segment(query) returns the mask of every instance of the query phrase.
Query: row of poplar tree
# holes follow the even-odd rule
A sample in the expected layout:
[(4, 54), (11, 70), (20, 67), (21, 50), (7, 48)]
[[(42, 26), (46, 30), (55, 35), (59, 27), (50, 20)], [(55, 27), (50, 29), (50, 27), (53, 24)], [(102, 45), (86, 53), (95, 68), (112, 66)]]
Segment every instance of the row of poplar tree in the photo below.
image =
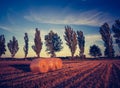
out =
[[(115, 52), (113, 46), (113, 36), (115, 39), (115, 43), (118, 44), (119, 50), (120, 48), (120, 20), (116, 20), (114, 24), (113, 24), (111, 29), (108, 24), (109, 23), (105, 23), (101, 26), (99, 31), (101, 35), (102, 39), (104, 42), (105, 49), (104, 51), (104, 55), (107, 57), (111, 58), (115, 56)], [(66, 46), (67, 44), (71, 52), (71, 56), (74, 57), (75, 52), (77, 48), (77, 43), (78, 45), (80, 50), (79, 55), (82, 59), (84, 56), (85, 39), (85, 37), (82, 31), (78, 31), (76, 32), (69, 26), (65, 26), (65, 31), (64, 38), (66, 42)], [(48, 54), (51, 54), (51, 57), (56, 57), (56, 56), (55, 52), (59, 52), (63, 48), (62, 44), (63, 44), (62, 40), (60, 38), (57, 33), (55, 33), (52, 31), (51, 31), (50, 31), (47, 36), (46, 34), (44, 40), (45, 38), (46, 52), (47, 50)], [(32, 49), (34, 50), (38, 58), (39, 56), (40, 58), (40, 53), (42, 48), (43, 42), (42, 44), (40, 33), (40, 29), (39, 31), (37, 27), (36, 30), (34, 41), (34, 45), (32, 45)], [(17, 39), (13, 36), (12, 40), (10, 40), (7, 44), (9, 50), (11, 54), (11, 58), (12, 56), (13, 58), (19, 49), (18, 43)], [(90, 46), (89, 54), (92, 56), (96, 57), (97, 56), (101, 56), (102, 54), (100, 48), (96, 45), (95, 44), (92, 46)], [(5, 54), (6, 50), (5, 42), (5, 38), (4, 35), (0, 35), (0, 56), (1, 58), (2, 54)], [(23, 48), (25, 54), (25, 58), (27, 57), (29, 45), (29, 40), (28, 35), (26, 32), (24, 38), (25, 44)], [(114, 34), (112, 37), (112, 30)]]
[[(70, 26), (66, 26), (65, 29), (65, 33), (64, 37), (66, 41), (66, 43), (69, 47), (71, 52), (72, 57), (73, 57), (77, 47), (77, 42), (79, 43), (80, 51), (80, 53), (81, 57), (84, 53), (84, 49), (85, 39), (82, 31), (77, 31), (77, 35), (76, 33)], [(51, 54), (51, 57), (56, 57), (55, 51), (56, 52), (62, 51), (60, 50), (64, 47), (62, 45), (63, 43), (60, 37), (60, 36), (57, 35), (59, 34), (52, 32), (54, 31), (50, 31), (47, 36), (46, 34), (44, 40), (45, 38), (46, 52), (47, 50), (48, 54)], [(34, 41), (34, 45), (32, 45), (32, 48), (35, 52), (38, 58), (39, 56), (40, 58), (40, 53), (42, 48), (43, 42), (42, 44), (40, 33), (40, 29), (39, 31), (37, 27), (36, 29)], [(19, 47), (18, 44), (19, 46), (17, 39), (16, 40), (15, 36), (13, 36), (12, 40), (10, 40), (7, 44), (7, 46), (11, 54), (11, 58), (12, 56), (13, 58), (19, 49)], [(5, 39), (4, 35), (0, 35), (0, 57), (1, 57), (3, 53), (4, 55), (6, 50), (5, 46), (6, 48), (5, 43)], [(29, 34), (25, 33), (24, 40), (25, 44), (23, 48), (25, 56), (25, 58), (27, 57), (29, 46), (29, 40), (28, 35)], [(77, 40), (78, 38), (78, 42)]]

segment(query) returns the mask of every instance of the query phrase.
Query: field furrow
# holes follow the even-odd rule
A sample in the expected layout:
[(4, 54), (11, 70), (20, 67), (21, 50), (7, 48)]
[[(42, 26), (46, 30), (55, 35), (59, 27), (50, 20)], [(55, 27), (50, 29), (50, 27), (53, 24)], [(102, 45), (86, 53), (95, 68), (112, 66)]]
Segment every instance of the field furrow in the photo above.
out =
[(120, 71), (118, 67), (114, 64), (113, 65), (112, 70), (110, 75), (110, 79), (109, 86), (111, 88), (120, 88)]
[(74, 74), (76, 75), (72, 75), (74, 76), (69, 78), (70, 79), (66, 79), (61, 83), (60, 83), (54, 87), (63, 87), (63, 88), (67, 86), (68, 85), (69, 85), (74, 82), (74, 79), (75, 81), (78, 77), (79, 76), (83, 76), (83, 74), (90, 71), (91, 70), (92, 70), (97, 67), (101, 65), (98, 63), (94, 64), (95, 65), (91, 64), (88, 66), (82, 68), (78, 70), (76, 74), (72, 72), (71, 71), (71, 75)]
[[(24, 80), (25, 84), (26, 82), (29, 83), (30, 83), (30, 81), (34, 81), (33, 80), (37, 82), (38, 81), (40, 81), (40, 85), (44, 85), (44, 84), (49, 82), (51, 86), (52, 86), (52, 84), (56, 79), (65, 78), (65, 76), (71, 77), (70, 76), (70, 72), (75, 71), (73, 72), (77, 72), (79, 68), (77, 68), (75, 67), (77, 66), (69, 68), (64, 68), (60, 70), (54, 72), (44, 73), (47, 75), (43, 76), (44, 75), (40, 76), (39, 74), (39, 77), (27, 78), (30, 80), (25, 81), (27, 80)], [(87, 65), (85, 64), (81, 65), (78, 65), (77, 67), (81, 67), (79, 66), (83, 67)], [(62, 76), (63, 76), (63, 77), (62, 78)], [(41, 79), (42, 79), (42, 80), (41, 81)], [(56, 82), (57, 82), (57, 81), (56, 80)], [(52, 83), (50, 83), (50, 82), (51, 82)], [(19, 83), (18, 82), (18, 84), (19, 84)], [(31, 84), (29, 84), (29, 85), (30, 85)], [(46, 84), (46, 86), (47, 86), (47, 85)]]
[(86, 60), (80, 61), (69, 60), (67, 61), (63, 61), (63, 68), (55, 71), (51, 71), (46, 73), (32, 73), (30, 70), (29, 66), (31, 62), (32, 61), (1, 61), (0, 64), (0, 88), (39, 88), (120, 88), (120, 60), (96, 60), (92, 61), (90, 60), (84, 61)]
[[(92, 76), (96, 74), (95, 73), (99, 70), (101, 70), (99, 69), (103, 67), (103, 66), (100, 62), (100, 65), (96, 67), (95, 68), (88, 71), (89, 72), (86, 71), (83, 75), (79, 74), (76, 78), (77, 79), (73, 81), (75, 82), (70, 84), (72, 85), (68, 85), (67, 87), (76, 88), (77, 87), (82, 88), (86, 87), (84, 88), (90, 88), (91, 86), (91, 84), (92, 86), (94, 82), (93, 81), (97, 79), (95, 79), (93, 80)], [(79, 75), (80, 75), (80, 76), (79, 77)], [(96, 76), (96, 78), (97, 78), (97, 77)]]

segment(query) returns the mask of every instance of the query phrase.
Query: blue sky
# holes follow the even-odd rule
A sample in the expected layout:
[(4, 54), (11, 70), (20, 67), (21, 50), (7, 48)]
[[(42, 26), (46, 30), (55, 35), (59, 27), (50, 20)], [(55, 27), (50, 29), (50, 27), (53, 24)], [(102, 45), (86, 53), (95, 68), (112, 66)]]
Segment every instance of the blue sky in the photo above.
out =
[[(35, 43), (33, 42), (35, 30), (36, 27), (40, 29), (43, 43), (44, 43), (44, 36), (51, 30), (59, 34), (63, 41), (63, 49), (61, 52), (57, 53), (57, 56), (70, 56), (70, 52), (65, 53), (67, 52), (65, 51), (69, 51), (68, 46), (66, 46), (65, 41), (63, 36), (64, 34), (64, 28), (66, 25), (70, 25), (75, 31), (80, 30), (84, 32), (85, 36), (86, 43), (85, 52), (86, 55), (89, 56), (88, 52), (91, 45), (96, 44), (102, 49), (102, 53), (104, 51), (103, 40), (102, 42), (101, 37), (99, 33), (99, 28), (103, 23), (108, 22), (110, 26), (115, 22), (113, 21), (120, 18), (120, 10), (119, 12), (120, 5), (120, 1), (118, 0), (69, 0), (0, 0), (0, 34), (4, 34), (6, 39), (6, 44), (14, 35), (18, 40), (20, 49), (16, 55), (16, 57), (24, 57), (23, 47), (24, 45), (24, 41), (23, 36), (24, 38), (24, 33), (27, 32), (29, 36), (29, 52), (28, 56), (36, 56), (34, 52), (31, 48), (31, 46)], [(48, 56), (45, 51), (46, 48), (44, 44), (41, 52), (41, 56)], [(9, 58), (10, 54), (8, 48), (7, 51), (5, 55), (4, 56)], [(78, 55), (79, 51), (79, 49), (78, 48), (75, 55)], [(117, 50), (118, 52), (116, 44), (115, 46), (116, 52)]]

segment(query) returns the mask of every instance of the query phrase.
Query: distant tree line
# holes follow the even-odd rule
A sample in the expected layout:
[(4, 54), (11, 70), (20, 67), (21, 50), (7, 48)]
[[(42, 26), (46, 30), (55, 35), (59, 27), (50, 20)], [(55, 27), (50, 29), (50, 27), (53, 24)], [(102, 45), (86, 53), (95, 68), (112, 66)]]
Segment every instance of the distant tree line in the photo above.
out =
[[(105, 50), (104, 51), (104, 56), (111, 58), (115, 56), (115, 52), (113, 46), (113, 37), (115, 38), (115, 42), (118, 46), (120, 51), (120, 20), (116, 20), (114, 24), (113, 24), (111, 29), (108, 24), (109, 23), (105, 23), (101, 26), (99, 31), (101, 35), (102, 40), (104, 41)], [(69, 26), (65, 26), (64, 38), (66, 42), (66, 44), (69, 48), (71, 53), (71, 57), (73, 58), (77, 48), (77, 43), (79, 47), (79, 57), (83, 58), (85, 57), (84, 53), (85, 45), (85, 37), (82, 31), (80, 31), (80, 30), (76, 32)], [(63, 45), (63, 43), (60, 37), (57, 33), (55, 33), (51, 30), (48, 34), (47, 36), (46, 34), (44, 40), (45, 38), (46, 52), (49, 54), (51, 54), (51, 57), (56, 57), (56, 53), (54, 52), (58, 52), (62, 50), (63, 48), (62, 43)], [(40, 34), (40, 29), (39, 31), (37, 27), (35, 31), (34, 45), (31, 46), (35, 53), (36, 53), (37, 57), (40, 57), (40, 53), (42, 48), (43, 43), (42, 42)], [(14, 57), (17, 52), (18, 52), (19, 48), (18, 42), (15, 36), (13, 36), (12, 40), (10, 40), (7, 44), (7, 46), (11, 54), (11, 57)], [(100, 57), (102, 55), (101, 50), (98, 46), (94, 44), (95, 45), (90, 46), (89, 53), (92, 56), (96, 57)], [(5, 54), (6, 50), (5, 42), (5, 38), (4, 35), (0, 35), (0, 56), (1, 58), (2, 54)], [(24, 57), (26, 58), (28, 53), (29, 47), (29, 38), (27, 33), (26, 32), (24, 38), (25, 46), (24, 44), (23, 50), (25, 55)], [(112, 32), (114, 33), (112, 37)]]

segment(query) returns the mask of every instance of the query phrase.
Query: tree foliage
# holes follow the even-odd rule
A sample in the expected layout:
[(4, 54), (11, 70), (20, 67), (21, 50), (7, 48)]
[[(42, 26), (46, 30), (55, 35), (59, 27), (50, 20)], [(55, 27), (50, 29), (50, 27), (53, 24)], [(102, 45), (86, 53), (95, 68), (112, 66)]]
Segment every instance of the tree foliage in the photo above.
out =
[(83, 57), (84, 53), (85, 42), (85, 38), (82, 31), (77, 31), (77, 38), (80, 51), (80, 54), (79, 52), (80, 57)]
[(29, 40), (28, 35), (29, 34), (25, 33), (24, 40), (25, 44), (23, 48), (25, 55), (25, 59), (27, 57), (28, 51), (28, 44)]
[(51, 57), (56, 57), (56, 56), (55, 52), (59, 52), (63, 47), (62, 46), (63, 43), (61, 39), (60, 40), (60, 36), (57, 35), (59, 34), (52, 32), (54, 31), (50, 31), (48, 35), (45, 35), (45, 43), (47, 48), (46, 51), (48, 51), (48, 54), (51, 54)]
[(38, 58), (39, 56), (40, 58), (40, 54), (42, 47), (43, 43), (42, 43), (40, 35), (40, 32), (37, 27), (36, 30), (34, 41), (35, 45), (32, 46), (32, 48), (35, 52)]
[(0, 59), (3, 53), (4, 55), (6, 51), (6, 49), (5, 46), (6, 48), (5, 44), (5, 40), (4, 35), (0, 35)]
[(77, 46), (77, 36), (75, 31), (73, 31), (73, 29), (69, 26), (65, 26), (65, 33), (64, 37), (66, 42), (66, 46), (67, 44), (71, 52), (72, 58), (74, 57), (74, 54), (76, 50)]
[(106, 47), (104, 52), (105, 56), (109, 57), (111, 57), (109, 58), (114, 57), (114, 53), (113, 44), (111, 33), (111, 31), (109, 25), (106, 23), (105, 23), (100, 27), (100, 31), (99, 31), (102, 37), (102, 39), (104, 42), (104, 46)]
[(93, 46), (90, 46), (89, 54), (92, 56), (97, 57), (98, 55), (98, 57), (102, 55), (100, 48), (96, 45), (91, 45)]
[(7, 45), (9, 50), (11, 54), (11, 57), (14, 57), (16, 53), (17, 53), (19, 49), (18, 44), (18, 42), (14, 36), (13, 36), (12, 40), (9, 41)]
[(115, 39), (116, 44), (118, 44), (119, 50), (120, 53), (120, 20), (118, 20), (120, 19), (116, 20), (112, 27), (112, 31), (114, 32), (114, 35), (113, 35)]

